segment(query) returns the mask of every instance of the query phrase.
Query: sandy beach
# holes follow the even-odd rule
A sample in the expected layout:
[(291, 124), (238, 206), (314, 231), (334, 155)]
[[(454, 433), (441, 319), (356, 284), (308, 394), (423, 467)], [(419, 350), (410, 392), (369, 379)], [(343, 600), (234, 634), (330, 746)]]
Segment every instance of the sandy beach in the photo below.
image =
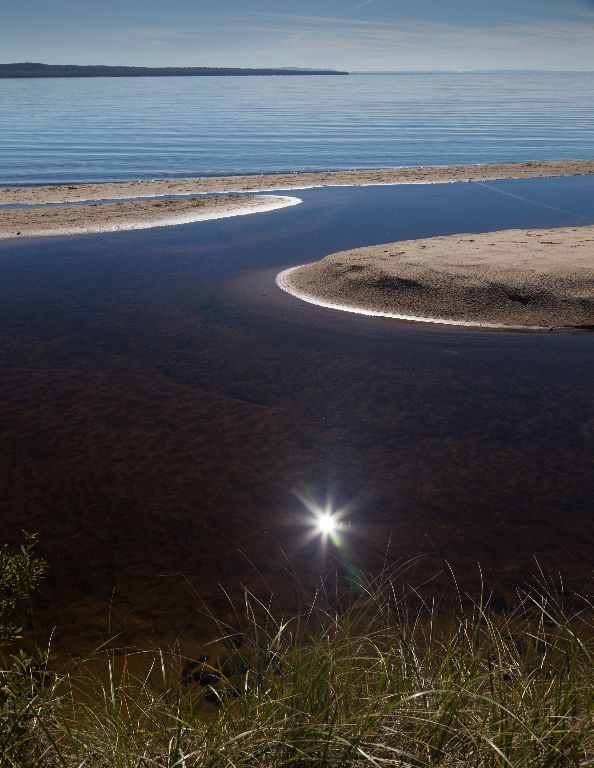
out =
[(395, 318), (471, 325), (540, 328), (594, 326), (594, 226), (574, 228), (559, 228), (535, 230), (509, 230), (480, 234), (465, 234), (399, 242), (331, 254), (319, 262), (285, 271), (276, 279), (280, 287), (307, 301), (344, 310)]
[(158, 200), (84, 205), (54, 206), (27, 208), (12, 208), (0, 210), (0, 240), (4, 239), (81, 234), (137, 229), (188, 223), (197, 221), (269, 211), (299, 203), (299, 198), (284, 196), (237, 196), (229, 196), (192, 199)]
[(538, 178), (594, 174), (594, 160), (567, 160), (563, 161), (543, 161), (450, 166), (444, 167), (410, 167), (369, 170), (354, 170), (330, 172), (301, 172), (280, 174), (189, 178), (185, 179), (162, 179), (139, 181), (0, 188), (0, 204), (33, 204), (103, 200), (152, 196), (225, 192), (258, 192), (326, 186), (333, 186), (426, 183), (440, 183), (518, 178)]

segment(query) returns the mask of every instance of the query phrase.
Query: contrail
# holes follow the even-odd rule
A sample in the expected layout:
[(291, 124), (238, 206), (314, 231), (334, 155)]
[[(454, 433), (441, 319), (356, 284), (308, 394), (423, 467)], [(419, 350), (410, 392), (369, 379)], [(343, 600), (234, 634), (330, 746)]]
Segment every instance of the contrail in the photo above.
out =
[(377, 1), (375, 0), (365, 0), (365, 1), (354, 6), (340, 13), (338, 17), (342, 17), (351, 12), (360, 9), (369, 5)]
[(470, 182), (498, 193), (521, 200), (530, 204), (570, 215), (581, 220), (586, 220), (588, 219), (584, 216), (571, 211), (529, 199), (529, 198), (507, 191), (491, 185), (483, 181), (472, 181)]

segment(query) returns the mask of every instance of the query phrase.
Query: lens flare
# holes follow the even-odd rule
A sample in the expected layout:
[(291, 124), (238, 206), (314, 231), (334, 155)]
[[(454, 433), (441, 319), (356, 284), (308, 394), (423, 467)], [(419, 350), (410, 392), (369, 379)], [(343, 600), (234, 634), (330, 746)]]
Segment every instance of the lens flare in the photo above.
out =
[(327, 536), (331, 536), (338, 531), (339, 523), (336, 517), (329, 512), (326, 511), (318, 514), (315, 524), (320, 534)]
[(344, 521), (348, 514), (347, 506), (337, 507), (332, 499), (327, 496), (325, 503), (320, 501), (312, 496), (306, 495), (297, 491), (293, 492), (308, 512), (303, 522), (305, 527), (304, 536), (304, 544), (317, 539), (324, 548), (330, 546), (334, 549), (343, 548), (343, 531), (347, 528), (350, 532), (350, 524)]

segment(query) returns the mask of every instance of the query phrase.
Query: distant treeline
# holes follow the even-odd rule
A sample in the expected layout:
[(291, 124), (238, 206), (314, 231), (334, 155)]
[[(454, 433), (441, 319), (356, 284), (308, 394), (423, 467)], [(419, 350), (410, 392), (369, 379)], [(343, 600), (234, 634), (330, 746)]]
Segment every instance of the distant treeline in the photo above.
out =
[(345, 75), (349, 73), (335, 70), (282, 68), (278, 69), (261, 69), (214, 67), (146, 67), (91, 65), (55, 65), (26, 62), (24, 63), (0, 64), (0, 78), (37, 78), (60, 77), (136, 77), (159, 76), (251, 76), (255, 75), (272, 76), (309, 75)]

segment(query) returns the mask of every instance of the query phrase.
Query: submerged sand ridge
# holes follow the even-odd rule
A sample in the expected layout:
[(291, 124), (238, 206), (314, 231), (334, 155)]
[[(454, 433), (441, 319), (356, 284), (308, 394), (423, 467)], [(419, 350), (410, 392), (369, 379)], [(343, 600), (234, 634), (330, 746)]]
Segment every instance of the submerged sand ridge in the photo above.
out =
[(230, 195), (217, 197), (140, 201), (86, 205), (71, 205), (5, 209), (0, 211), (0, 239), (66, 235), (149, 228), (268, 211), (299, 203), (299, 199), (294, 197), (266, 195), (256, 196)]
[(32, 204), (70, 202), (180, 194), (205, 194), (217, 192), (253, 192), (328, 186), (459, 182), (519, 178), (539, 178), (594, 174), (594, 160), (559, 160), (448, 166), (444, 167), (429, 166), (318, 172), (305, 172), (196, 178), (50, 185), (40, 186), (0, 188), (0, 204)]
[(316, 263), (288, 270), (276, 280), (281, 287), (304, 300), (336, 308), (404, 319), (491, 326), (538, 328), (577, 327), (594, 326), (594, 226), (532, 230), (509, 230), (480, 234), (466, 234), (405, 241), (335, 253)]

